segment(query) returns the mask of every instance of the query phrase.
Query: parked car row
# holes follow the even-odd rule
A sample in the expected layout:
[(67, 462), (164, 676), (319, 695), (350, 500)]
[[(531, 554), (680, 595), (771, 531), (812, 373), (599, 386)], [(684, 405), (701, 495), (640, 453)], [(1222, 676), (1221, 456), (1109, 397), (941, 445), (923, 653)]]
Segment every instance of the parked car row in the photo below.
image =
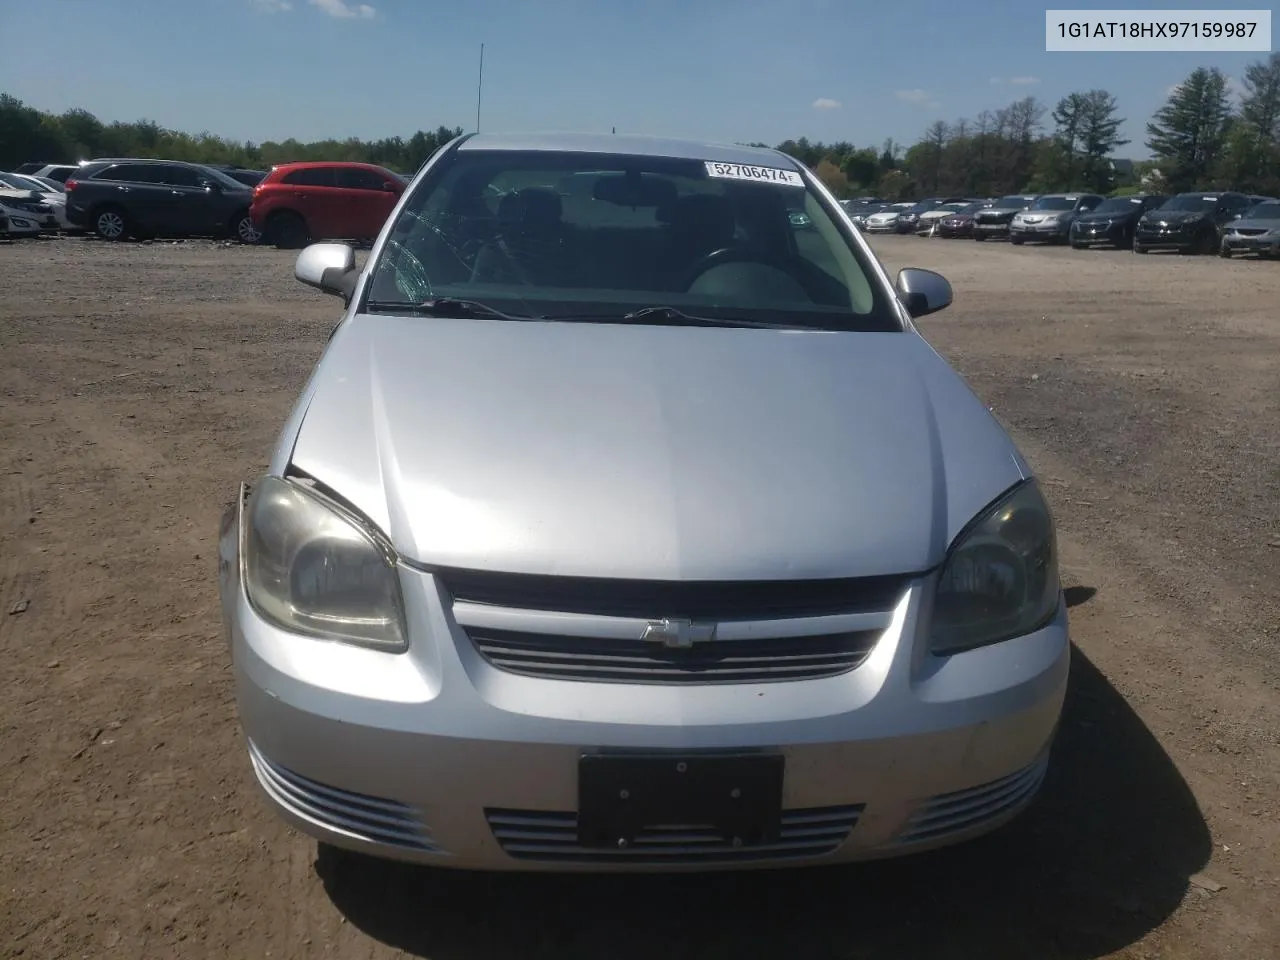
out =
[(277, 165), (268, 171), (149, 158), (100, 158), (75, 165), (28, 163), (12, 173), (0, 173), (0, 205), (6, 214), (4, 229), (11, 234), (62, 230), (90, 232), (106, 240), (159, 237), (229, 237), (247, 245), (267, 241), (282, 247), (299, 247), (310, 241), (330, 239), (370, 240), (375, 237), (406, 187), (408, 178), (376, 165), (350, 162), (302, 162)]
[(1105, 245), (1142, 254), (1158, 250), (1219, 254), (1224, 257), (1251, 252), (1264, 257), (1280, 257), (1280, 199), (1231, 191), (1194, 191), (1175, 195), (1145, 194), (1109, 198), (1087, 193), (1027, 194), (980, 200), (933, 198), (913, 203), (844, 203), (853, 225), (869, 233), (907, 233), (951, 239), (966, 238), (981, 241), (1002, 238), (1017, 246), (1027, 242), (1068, 243), (1076, 250)]

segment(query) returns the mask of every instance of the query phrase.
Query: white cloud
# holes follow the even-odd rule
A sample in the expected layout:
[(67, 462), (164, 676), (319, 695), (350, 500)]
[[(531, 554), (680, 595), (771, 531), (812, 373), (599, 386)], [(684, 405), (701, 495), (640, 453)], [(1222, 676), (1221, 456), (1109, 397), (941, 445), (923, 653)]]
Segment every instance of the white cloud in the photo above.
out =
[(1032, 85), (1040, 83), (1040, 78), (1032, 76), (1019, 76), (1009, 78), (1009, 83), (1016, 85)]
[(343, 0), (309, 0), (310, 3), (332, 17), (340, 19), (371, 19), (377, 14), (374, 7), (363, 3), (350, 5)]
[(908, 89), (906, 90), (896, 90), (894, 96), (898, 99), (906, 102), (915, 103), (925, 103), (931, 100), (931, 95), (928, 91), (920, 89)]
[(826, 97), (816, 99), (811, 106), (815, 109), (824, 110), (839, 109), (842, 105), (840, 101)]
[(252, 0), (254, 6), (261, 11), (267, 13), (277, 13), (290, 11), (292, 8), (292, 3), (287, 0)]

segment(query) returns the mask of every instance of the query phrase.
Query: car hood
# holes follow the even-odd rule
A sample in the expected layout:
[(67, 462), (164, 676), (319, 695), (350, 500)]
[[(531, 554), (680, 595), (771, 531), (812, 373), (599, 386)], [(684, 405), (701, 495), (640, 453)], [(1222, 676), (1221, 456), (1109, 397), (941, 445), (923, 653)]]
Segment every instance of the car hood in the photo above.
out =
[(1200, 220), (1209, 216), (1209, 212), (1187, 211), (1152, 211), (1143, 215), (1142, 220), (1149, 222), (1165, 222), (1171, 224), (1176, 224)]
[(1105, 212), (1099, 213), (1094, 211), (1079, 214), (1076, 219), (1083, 223), (1117, 221), (1131, 218), (1140, 214), (1138, 210), (1131, 210), (1129, 211)]
[(1280, 219), (1246, 219), (1242, 218), (1228, 223), (1228, 229), (1235, 230), (1241, 228), (1247, 229), (1280, 230)]
[(903, 215), (901, 211), (894, 211), (890, 212), (886, 211), (869, 215), (868, 220), (885, 221), (889, 221), (898, 218)]
[(1010, 217), (1018, 213), (1023, 212), (1027, 208), (1018, 207), (1014, 208), (994, 207), (988, 207), (974, 213), (974, 217), (980, 217), (1003, 216)]
[(386, 532), (401, 555), (419, 563), (523, 573), (654, 579), (772, 579), (846, 577), (923, 571), (942, 561), (949, 542), (983, 507), (1030, 472), (1009, 438), (956, 373), (915, 333), (860, 333), (357, 316), (341, 326), (313, 375), (291, 458), (294, 465), (334, 490)]

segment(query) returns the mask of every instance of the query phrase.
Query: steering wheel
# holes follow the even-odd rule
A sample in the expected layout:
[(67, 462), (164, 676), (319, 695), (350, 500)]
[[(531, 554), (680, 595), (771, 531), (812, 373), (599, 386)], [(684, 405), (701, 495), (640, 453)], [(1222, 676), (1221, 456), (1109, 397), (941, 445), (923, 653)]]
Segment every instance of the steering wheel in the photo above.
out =
[(680, 289), (687, 292), (696, 280), (713, 268), (730, 263), (756, 263), (784, 273), (799, 284), (814, 302), (822, 302), (815, 294), (812, 275), (805, 268), (809, 265), (798, 257), (780, 258), (758, 250), (740, 247), (722, 247), (699, 259), (684, 275)]

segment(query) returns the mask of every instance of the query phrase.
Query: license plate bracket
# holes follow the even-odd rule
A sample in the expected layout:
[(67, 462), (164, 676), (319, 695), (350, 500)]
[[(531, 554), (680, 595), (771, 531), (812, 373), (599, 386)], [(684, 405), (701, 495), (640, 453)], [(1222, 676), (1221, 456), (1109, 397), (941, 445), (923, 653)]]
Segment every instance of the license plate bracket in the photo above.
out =
[(780, 754), (640, 755), (583, 755), (579, 761), (578, 840), (581, 847), (593, 849), (627, 849), (648, 829), (681, 827), (711, 828), (729, 845), (748, 847), (775, 842), (780, 834), (784, 769), (784, 757)]

